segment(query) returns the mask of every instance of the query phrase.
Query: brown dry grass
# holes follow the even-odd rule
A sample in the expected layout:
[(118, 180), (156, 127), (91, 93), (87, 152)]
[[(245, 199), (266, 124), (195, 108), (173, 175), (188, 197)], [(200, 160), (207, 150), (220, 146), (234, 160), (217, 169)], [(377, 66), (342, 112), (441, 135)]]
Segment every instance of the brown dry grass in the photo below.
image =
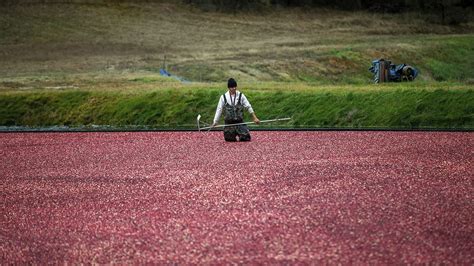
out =
[[(402, 51), (421, 49), (425, 34), (441, 34), (472, 33), (474, 28), (472, 23), (459, 28), (428, 24), (423, 21), (420, 15), (412, 14), (386, 16), (362, 12), (356, 13), (328, 10), (283, 10), (267, 11), (262, 14), (226, 14), (200, 11), (183, 5), (163, 1), (155, 4), (27, 4), (10, 7), (1, 7), (0, 28), (0, 77), (5, 81), (25, 79), (36, 80), (46, 77), (56, 80), (69, 79), (78, 75), (86, 76), (85, 80), (111, 79), (115, 76), (157, 75), (158, 69), (165, 66), (172, 72), (194, 81), (220, 81), (230, 75), (247, 82), (266, 80), (288, 81), (305, 80), (310, 76), (316, 80), (331, 76), (336, 78), (345, 73), (366, 71), (371, 58), (387, 55), (387, 50), (396, 48)], [(352, 57), (334, 55), (334, 51), (353, 51)], [(393, 42), (401, 37), (402, 41)]]

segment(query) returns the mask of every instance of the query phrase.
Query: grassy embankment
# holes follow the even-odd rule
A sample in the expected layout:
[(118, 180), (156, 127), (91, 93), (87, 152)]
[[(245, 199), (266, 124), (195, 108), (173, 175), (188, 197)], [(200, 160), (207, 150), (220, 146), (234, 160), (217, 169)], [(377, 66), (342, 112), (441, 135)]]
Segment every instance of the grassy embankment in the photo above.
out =
[[(275, 10), (257, 14), (233, 14), (207, 13), (167, 1), (154, 4), (26, 4), (1, 9), (0, 26), (0, 125), (42, 126), (61, 125), (147, 125), (158, 128), (193, 127), (196, 114), (200, 113), (209, 121), (227, 77), (236, 77), (262, 119), (290, 116), (294, 119), (284, 126), (290, 127), (365, 127), (410, 128), (436, 127), (445, 128), (473, 128), (474, 26), (473, 22), (455, 27), (427, 23), (421, 14), (389, 15), (322, 10)], [(415, 83), (372, 85), (368, 68), (373, 58), (390, 58), (394, 63), (408, 63), (418, 68), (421, 73)], [(191, 84), (181, 84), (159, 77), (158, 70), (165, 65), (174, 74), (190, 80)]]
[[(245, 90), (260, 118), (265, 119), (292, 117), (292, 121), (260, 126), (292, 128), (310, 127), (315, 128), (374, 128), (407, 129), (437, 128), (448, 129), (474, 129), (474, 91), (462, 85), (453, 85), (441, 84), (437, 86), (415, 84), (373, 86), (358, 86), (350, 85), (313, 87), (302, 85), (295, 89), (289, 84), (270, 83), (257, 85), (252, 89)], [(208, 122), (212, 119), (218, 97), (224, 90), (215, 86), (174, 89), (159, 89), (131, 91), (117, 91), (75, 90), (55, 91), (47, 90), (32, 92), (15, 92), (3, 93), (0, 99), (0, 124), (8, 126), (20, 125), (37, 126), (49, 126), (62, 125), (76, 127), (84, 125), (109, 125), (125, 128), (140, 126), (139, 128), (183, 128), (192, 129), (196, 127), (195, 123), (196, 115), (201, 113), (203, 121)]]

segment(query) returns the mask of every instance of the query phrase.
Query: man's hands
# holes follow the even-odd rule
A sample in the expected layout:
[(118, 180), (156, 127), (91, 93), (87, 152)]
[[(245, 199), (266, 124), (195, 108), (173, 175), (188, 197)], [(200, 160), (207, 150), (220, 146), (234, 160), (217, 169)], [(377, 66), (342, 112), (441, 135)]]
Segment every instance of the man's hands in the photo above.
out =
[[(255, 114), (256, 113), (252, 113), (253, 122), (256, 124), (260, 124), (260, 121)], [(213, 128), (219, 124), (217, 122), (213, 122), (210, 126), (210, 128)]]
[(253, 119), (253, 121), (255, 124), (259, 124), (260, 122), (260, 121), (255, 114), (256, 113), (252, 113)]

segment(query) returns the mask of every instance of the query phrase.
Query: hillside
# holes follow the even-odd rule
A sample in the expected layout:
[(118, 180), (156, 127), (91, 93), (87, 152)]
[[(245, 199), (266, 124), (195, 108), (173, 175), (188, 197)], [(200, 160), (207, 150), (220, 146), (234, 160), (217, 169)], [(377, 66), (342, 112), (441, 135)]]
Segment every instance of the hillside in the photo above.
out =
[[(0, 127), (39, 127), (64, 126), (93, 128), (97, 125), (126, 129), (132, 127), (159, 129), (194, 129), (196, 115), (201, 113), (207, 122), (212, 117), (218, 97), (225, 89), (225, 82), (231, 76), (238, 80), (239, 86), (250, 98), (261, 119), (292, 117), (291, 121), (277, 125), (292, 128), (321, 128), (454, 129), (473, 130), (474, 90), (474, 22), (454, 27), (429, 23), (425, 14), (381, 14), (362, 12), (357, 13), (323, 9), (281, 9), (231, 14), (202, 11), (176, 2), (163, 0), (152, 3), (112, 3), (104, 1), (75, 0), (68, 3), (48, 3), (0, 5)], [(374, 58), (387, 58), (396, 63), (408, 63), (418, 68), (422, 73), (413, 83), (373, 85), (368, 67)], [(191, 82), (183, 82), (160, 76), (161, 67)]]
[(311, 9), (270, 10), (259, 13), (243, 13), (231, 14), (200, 11), (191, 7), (167, 1), (137, 4), (92, 4), (75, 0), (75, 4), (25, 4), (0, 7), (0, 88), (12, 88), (45, 80), (74, 80), (76, 75), (86, 79), (112, 79), (125, 76), (158, 76), (160, 68), (164, 67), (173, 74), (195, 82), (221, 82), (231, 76), (244, 82), (267, 81), (295, 81), (323, 83), (370, 83), (371, 75), (367, 70), (373, 58), (388, 58), (395, 62), (412, 64), (421, 70), (420, 80), (473, 82), (474, 76), (474, 22), (455, 27), (427, 23), (422, 14), (378, 14), (362, 12), (355, 13), (331, 10)]

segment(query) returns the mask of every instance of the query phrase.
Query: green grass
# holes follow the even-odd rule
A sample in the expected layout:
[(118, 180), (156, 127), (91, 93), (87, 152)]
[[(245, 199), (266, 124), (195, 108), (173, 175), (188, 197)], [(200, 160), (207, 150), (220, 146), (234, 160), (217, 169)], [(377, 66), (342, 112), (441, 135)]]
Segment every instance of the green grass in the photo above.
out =
[(438, 81), (461, 80), (473, 80), (474, 76), (474, 37), (463, 36), (458, 38), (451, 38), (431, 47), (431, 53), (425, 53), (424, 55), (426, 64), (434, 79)]
[[(248, 96), (261, 119), (291, 116), (292, 121), (280, 125), (285, 127), (414, 128), (473, 128), (474, 25), (472, 21), (459, 26), (448, 26), (430, 23), (423, 14), (383, 14), (316, 9), (312, 10), (292, 9), (230, 14), (200, 11), (173, 1), (162, 0), (151, 3), (96, 2), (78, 0), (73, 3), (41, 3), (0, 7), (0, 126), (76, 126), (107, 125), (123, 127), (134, 125), (161, 128), (193, 128), (198, 112), (210, 121), (220, 94), (225, 91), (225, 81), (230, 77), (237, 78), (240, 87)], [(373, 85), (369, 69), (372, 59), (385, 58), (397, 64), (406, 63), (420, 70), (420, 76), (412, 83)], [(187, 79), (190, 83), (181, 83), (173, 79), (159, 76), (159, 69), (165, 66), (171, 74)]]
[[(452, 86), (444, 84), (422, 84), (404, 86), (400, 85), (392, 86), (388, 85), (363, 87), (331, 86), (320, 87), (305, 85), (291, 89), (285, 88), (286, 84), (264, 83), (251, 90), (244, 90), (261, 120), (282, 117), (292, 117), (291, 121), (278, 124), (279, 127), (294, 128), (368, 128), (413, 129), (433, 128), (450, 129), (474, 129), (474, 90), (464, 85)], [(207, 88), (190, 86), (179, 89), (156, 89), (137, 91), (133, 93), (126, 91), (113, 91), (105, 92), (89, 90), (63, 91), (42, 90), (22, 92), (14, 91), (0, 93), (0, 126), (19, 126), (44, 127), (61, 125), (74, 127), (98, 125), (104, 125), (125, 128), (137, 125), (160, 129), (194, 129), (197, 114), (201, 114), (204, 121), (210, 122), (213, 117), (218, 98), (226, 90), (214, 87)], [(261, 125), (271, 127), (276, 125)]]

